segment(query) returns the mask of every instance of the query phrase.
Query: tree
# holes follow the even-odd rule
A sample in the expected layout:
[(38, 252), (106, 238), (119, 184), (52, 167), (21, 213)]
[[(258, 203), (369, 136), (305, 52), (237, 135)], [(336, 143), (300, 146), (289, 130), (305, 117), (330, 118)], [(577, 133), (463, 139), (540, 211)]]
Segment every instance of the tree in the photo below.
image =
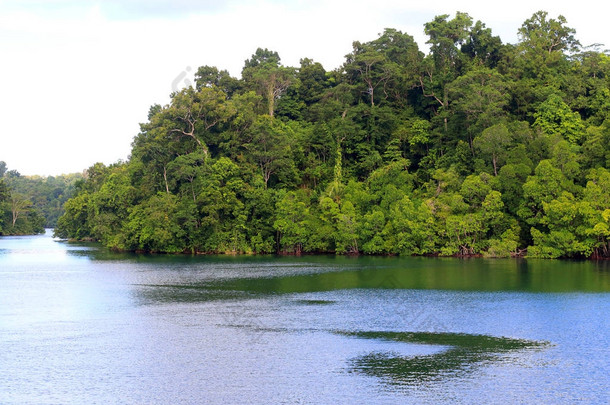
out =
[(532, 171), (530, 167), (523, 163), (505, 164), (499, 171), (498, 176), (498, 189), (502, 194), (502, 198), (507, 211), (513, 215), (516, 215), (519, 208), (522, 203), (523, 195), (523, 185), (527, 180)]
[(546, 101), (541, 104), (534, 115), (535, 121), (533, 127), (539, 129), (548, 136), (560, 136), (571, 143), (576, 144), (580, 144), (585, 132), (585, 128), (580, 116), (577, 112), (572, 112), (568, 105), (557, 95), (553, 93)]
[(525, 21), (518, 31), (521, 46), (528, 51), (539, 53), (543, 52), (548, 55), (559, 52), (574, 52), (578, 50), (580, 46), (579, 41), (574, 38), (575, 30), (566, 26), (567, 20), (560, 14), (557, 19), (547, 19), (549, 13), (545, 11), (538, 11)]
[(554, 145), (552, 149), (552, 156), (551, 160), (554, 166), (560, 169), (564, 176), (568, 179), (573, 181), (579, 177), (581, 171), (579, 162), (580, 158), (578, 152), (580, 148), (564, 140), (561, 140)]
[(434, 217), (430, 208), (425, 202), (414, 201), (406, 195), (400, 199), (394, 202), (390, 207), (388, 216), (389, 220), (383, 230), (382, 234), (385, 241), (383, 252), (395, 253), (403, 255), (415, 255), (430, 254), (436, 252), (437, 242), (437, 237), (435, 231)]
[(24, 195), (17, 193), (11, 193), (10, 200), (10, 207), (12, 216), (11, 223), (12, 228), (15, 228), (18, 219), (26, 215), (32, 207), (32, 202), (28, 200)]
[(89, 221), (89, 217), (92, 212), (89, 192), (83, 190), (65, 203), (65, 212), (58, 220), (58, 224), (54, 231), (54, 235), (61, 238), (68, 239), (83, 240), (87, 239), (91, 240), (93, 238)]
[(308, 58), (303, 58), (300, 62), (300, 67), (297, 73), (297, 78), (301, 85), (299, 89), (299, 97), (302, 99), (306, 106), (310, 106), (318, 102), (323, 97), (325, 90), (329, 88), (330, 85), (327, 74), (321, 63), (312, 60)]
[(371, 107), (375, 107), (375, 102), (388, 101), (405, 107), (409, 91), (417, 85), (423, 56), (413, 38), (409, 35), (393, 29), (385, 29), (378, 39), (366, 43), (362, 43), (357, 41), (353, 43), (353, 51), (349, 54), (343, 68), (351, 83), (356, 86), (358, 92), (366, 98)]
[(566, 100), (572, 109), (579, 112), (583, 119), (588, 121), (593, 125), (600, 126), (609, 114), (610, 110), (610, 90), (608, 87), (606, 79), (610, 73), (610, 57), (607, 50), (601, 51), (601, 44), (594, 44), (583, 48), (580, 52), (571, 56), (572, 64), (568, 79), (565, 86)]
[[(375, 89), (390, 80), (393, 74), (392, 67), (382, 64), (385, 60), (383, 55), (371, 49), (357, 49), (364, 46), (356, 41), (353, 46), (355, 50), (352, 60), (348, 59), (351, 63), (346, 66), (346, 70), (348, 74), (352, 74), (359, 77), (365, 85), (365, 90), (363, 91), (367, 96), (372, 108), (375, 104)], [(376, 69), (378, 65), (384, 65), (380, 69)]]
[(201, 149), (206, 159), (209, 154), (209, 150), (206, 141), (212, 141), (210, 131), (214, 128), (228, 121), (230, 117), (234, 115), (235, 111), (231, 103), (227, 102), (225, 93), (216, 87), (204, 87), (198, 91), (190, 87), (177, 93), (173, 96), (171, 106), (163, 111), (166, 120), (172, 121), (165, 125), (169, 134), (174, 134), (181, 138), (184, 137), (194, 140)]
[[(525, 21), (518, 31), (520, 41), (517, 47), (520, 57), (518, 61), (525, 76), (538, 79), (551, 79), (552, 72), (562, 72), (566, 64), (566, 53), (576, 52), (581, 44), (574, 38), (575, 30), (567, 26), (565, 17), (559, 15), (557, 19), (548, 18), (548, 13), (544, 11), (538, 11)], [(555, 76), (554, 80), (560, 78)]]
[(566, 257), (590, 256), (593, 252), (596, 240), (584, 231), (587, 224), (587, 219), (592, 213), (589, 204), (577, 200), (570, 192), (562, 192), (559, 197), (548, 202), (543, 202), (543, 210), (544, 214), (541, 219), (541, 224), (546, 225), (546, 229), (532, 228), (533, 245), (528, 248), (528, 256), (549, 258)]
[(124, 229), (126, 242), (126, 246), (132, 249), (143, 251), (172, 253), (184, 251), (186, 247), (183, 240), (184, 232), (177, 222), (178, 199), (175, 195), (164, 193), (160, 193), (147, 200), (132, 209)]
[(587, 177), (588, 180), (583, 195), (582, 203), (591, 209), (587, 211), (586, 226), (583, 233), (588, 237), (594, 239), (593, 246), (593, 255), (596, 257), (601, 257), (605, 258), (610, 257), (610, 171), (604, 168), (598, 168), (590, 171)]
[(476, 149), (480, 150), (483, 154), (491, 157), (495, 177), (498, 175), (498, 160), (506, 151), (507, 147), (511, 144), (512, 138), (508, 128), (503, 124), (497, 124), (484, 130), (481, 135), (477, 136), (474, 140), (474, 145)]
[(569, 56), (578, 50), (580, 45), (574, 37), (575, 31), (567, 26), (565, 18), (561, 15), (556, 19), (548, 18), (548, 12), (538, 11), (529, 19), (524, 22), (518, 33), (520, 41), (514, 49), (514, 62), (510, 64), (509, 69), (515, 80), (513, 86), (514, 100), (523, 118), (530, 119), (537, 106), (553, 94), (558, 93), (568, 86), (572, 79), (568, 79), (569, 65)]
[(293, 81), (295, 74), (294, 69), (284, 67), (280, 65), (280, 56), (275, 52), (264, 49), (258, 48), (252, 58), (246, 61), (242, 74), (243, 79), (248, 83), (251, 83), (254, 88), (267, 102), (267, 112), (269, 116), (273, 116), (275, 111), (276, 101), (286, 90)]
[(3, 235), (3, 229), (4, 223), (3, 219), (5, 218), (8, 211), (8, 202), (10, 198), (10, 193), (8, 188), (5, 183), (4, 179), (0, 178), (0, 235)]
[(265, 187), (266, 189), (272, 175), (277, 174), (284, 168), (291, 166), (290, 155), (291, 152), (290, 141), (292, 133), (292, 128), (284, 124), (280, 121), (270, 116), (260, 116), (250, 129), (250, 134), (251, 138), (248, 147), (255, 161), (261, 169)]
[(206, 252), (229, 253), (247, 252), (247, 229), (246, 225), (247, 215), (244, 202), (245, 185), (241, 177), (240, 168), (232, 161), (225, 157), (221, 157), (210, 166), (201, 182), (201, 190), (197, 199), (198, 215), (201, 225), (196, 242), (196, 248)]
[(461, 49), (457, 46), (462, 46), (469, 37), (469, 31), (472, 25), (472, 19), (467, 13), (457, 12), (455, 17), (448, 21), (449, 15), (442, 15), (436, 16), (434, 20), (424, 24), (425, 32), (429, 37), (427, 43), (431, 45), (431, 51), (436, 68), (441, 72), (446, 75), (458, 73), (463, 62), (461, 59)]
[(238, 80), (230, 76), (229, 72), (226, 70), (219, 70), (218, 68), (210, 66), (200, 66), (195, 74), (196, 91), (200, 91), (207, 86), (209, 88), (216, 87), (222, 90), (229, 98), (235, 94), (236, 92), (240, 90), (241, 84)]
[(487, 68), (477, 67), (458, 78), (448, 85), (449, 96), (452, 98), (451, 105), (453, 112), (464, 120), (469, 137), (469, 143), (472, 144), (472, 138), (489, 127), (502, 120), (506, 115), (509, 99), (507, 92), (507, 85), (503, 76), (496, 71)]
[(112, 248), (124, 248), (124, 242), (121, 227), (136, 199), (137, 191), (131, 184), (129, 174), (125, 165), (111, 168), (104, 182), (96, 192), (92, 194), (89, 201), (91, 205), (91, 214), (87, 220), (90, 226), (91, 235), (94, 239), (99, 241)]
[(610, 128), (605, 124), (598, 126), (589, 126), (586, 131), (585, 140), (582, 145), (582, 150), (581, 159), (585, 168), (608, 167), (608, 163), (610, 163), (610, 151), (609, 147), (610, 143)]
[(534, 176), (529, 176), (527, 180), (523, 185), (524, 197), (524, 205), (519, 211), (519, 215), (531, 224), (539, 223), (541, 214), (543, 208), (542, 203), (547, 203), (559, 196), (561, 192), (569, 188), (569, 182), (563, 175), (560, 170), (554, 167), (550, 160), (543, 160), (537, 165)]
[(472, 59), (474, 65), (482, 65), (492, 69), (496, 67), (501, 59), (503, 47), (501, 39), (497, 36), (493, 36), (491, 29), (487, 28), (485, 24), (478, 20), (470, 30), (469, 35), (462, 46), (461, 51)]
[[(195, 184), (197, 179), (201, 178), (204, 174), (205, 164), (205, 156), (201, 151), (197, 150), (197, 151), (184, 155), (178, 156), (169, 163), (167, 168), (170, 175), (174, 177), (179, 184), (180, 193), (188, 193), (192, 198), (193, 202), (196, 202), (197, 194)], [(183, 183), (189, 191), (184, 190)]]
[(283, 252), (295, 253), (299, 256), (302, 252), (304, 246), (308, 244), (311, 231), (308, 226), (311, 221), (309, 209), (307, 202), (307, 195), (302, 192), (291, 192), (286, 193), (276, 204), (276, 219), (273, 225), (278, 233), (279, 244)]
[[(430, 46), (431, 54), (424, 60), (423, 73), (419, 80), (423, 96), (435, 100), (436, 107), (433, 111), (439, 108), (441, 113), (446, 113), (449, 107), (449, 95), (447, 85), (455, 79), (461, 73), (464, 63), (464, 56), (461, 51), (461, 47), (468, 37), (468, 33), (472, 23), (471, 17), (467, 13), (457, 12), (453, 20), (448, 20), (449, 15), (437, 15), (434, 20), (425, 24), (425, 33), (430, 37), (427, 42)], [(449, 129), (446, 114), (443, 118), (445, 132)]]

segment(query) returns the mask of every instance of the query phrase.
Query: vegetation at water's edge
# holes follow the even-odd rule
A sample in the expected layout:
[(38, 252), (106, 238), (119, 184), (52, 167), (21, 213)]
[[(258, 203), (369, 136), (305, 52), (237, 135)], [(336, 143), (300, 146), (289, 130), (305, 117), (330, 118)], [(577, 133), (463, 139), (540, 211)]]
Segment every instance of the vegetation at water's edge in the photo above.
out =
[(481, 22), (464, 13), (438, 16), (424, 26), (431, 52), (423, 54), (411, 36), (390, 28), (368, 43), (355, 42), (342, 67), (332, 71), (305, 57), (297, 68), (282, 66), (278, 53), (260, 48), (245, 63), (240, 80), (215, 67), (201, 66), (195, 76), (196, 85), (173, 93), (169, 106), (152, 105), (148, 119), (134, 140), (130, 160), (107, 167), (99, 163), (91, 167), (59, 221), (56, 235), (76, 239), (92, 238), (115, 249), (161, 252), (316, 253), (416, 254), (508, 256), (522, 254), (537, 257), (610, 257), (610, 69), (610, 56), (596, 47), (582, 47), (563, 17), (550, 18), (546, 12), (537, 12), (520, 26), (518, 44), (506, 44)]
[(52, 228), (56, 226), (58, 218), (63, 214), (63, 205), (73, 194), (76, 182), (83, 177), (79, 174), (44, 177), (36, 176), (22, 176), (17, 170), (7, 170), (6, 162), (0, 161), (0, 235), (22, 235), (42, 233), (45, 227)]

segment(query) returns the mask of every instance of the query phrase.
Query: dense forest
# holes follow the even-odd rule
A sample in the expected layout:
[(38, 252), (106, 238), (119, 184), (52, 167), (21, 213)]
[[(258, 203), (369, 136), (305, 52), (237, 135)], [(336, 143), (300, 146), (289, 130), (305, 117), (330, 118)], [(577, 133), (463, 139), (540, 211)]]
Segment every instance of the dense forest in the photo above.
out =
[(230, 253), (300, 253), (521, 256), (536, 257), (610, 257), (610, 56), (598, 46), (582, 47), (564, 17), (553, 18), (540, 10), (518, 28), (518, 44), (506, 44), (480, 21), (474, 22), (468, 14), (440, 15), (424, 25), (430, 51), (424, 55), (411, 35), (390, 28), (368, 43), (355, 42), (342, 67), (327, 72), (321, 64), (304, 57), (298, 67), (283, 66), (277, 52), (259, 48), (244, 64), (240, 80), (215, 67), (201, 66), (195, 74), (195, 85), (172, 93), (169, 105), (152, 105), (127, 161), (108, 166), (98, 163), (89, 169), (74, 198), (68, 200), (55, 232), (63, 238), (97, 240), (114, 249), (157, 252)]
[(43, 177), (37, 176), (22, 176), (17, 170), (8, 170), (5, 161), (0, 161), (0, 235), (18, 235), (35, 234), (44, 232), (44, 228), (52, 228), (56, 226), (59, 216), (63, 214), (63, 205), (73, 195), (77, 183), (83, 176), (79, 174)]

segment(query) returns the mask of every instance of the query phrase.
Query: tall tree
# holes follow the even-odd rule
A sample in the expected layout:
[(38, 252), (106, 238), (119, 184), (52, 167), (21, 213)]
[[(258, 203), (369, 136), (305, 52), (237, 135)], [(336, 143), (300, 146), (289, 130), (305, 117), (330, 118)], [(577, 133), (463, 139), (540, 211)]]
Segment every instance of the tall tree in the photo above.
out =
[(455, 80), (447, 86), (452, 100), (451, 107), (455, 117), (464, 121), (464, 132), (468, 133), (468, 144), (472, 146), (472, 139), (486, 129), (506, 117), (506, 112), (510, 98), (507, 92), (507, 85), (504, 77), (495, 70), (483, 67), (475, 67)]
[(575, 30), (567, 26), (567, 20), (561, 15), (556, 19), (548, 18), (548, 13), (544, 11), (538, 11), (530, 18), (526, 20), (518, 31), (520, 42), (516, 45), (514, 60), (511, 71), (515, 78), (514, 99), (519, 109), (523, 111), (523, 118), (530, 118), (535, 108), (552, 94), (557, 93), (567, 86), (567, 74), (569, 63), (569, 56), (579, 50), (580, 44), (575, 38)]
[(204, 87), (198, 91), (190, 87), (175, 94), (173, 98), (171, 106), (161, 112), (167, 120), (171, 121), (169, 130), (169, 134), (175, 135), (182, 138), (192, 139), (201, 149), (206, 159), (209, 154), (209, 149), (206, 143), (210, 143), (213, 139), (211, 132), (216, 128), (227, 121), (235, 112), (231, 103), (226, 101), (226, 95), (223, 91), (216, 87)]
[(468, 37), (469, 30), (472, 25), (472, 19), (468, 14), (458, 11), (453, 19), (448, 20), (449, 15), (437, 15), (434, 20), (425, 24), (425, 33), (430, 37), (427, 42), (430, 46), (431, 53), (424, 59), (422, 73), (420, 79), (420, 86), (423, 96), (432, 102), (429, 106), (432, 116), (435, 116), (442, 121), (444, 133), (449, 132), (448, 117), (450, 105), (448, 85), (460, 75), (465, 64), (465, 56), (460, 49)]
[(277, 52), (270, 51), (266, 49), (258, 48), (252, 58), (246, 61), (242, 72), (242, 76), (245, 82), (250, 84), (267, 102), (267, 112), (269, 116), (273, 116), (276, 108), (276, 100), (282, 96), (294, 79), (295, 75), (295, 69), (284, 67), (280, 64), (280, 58)]

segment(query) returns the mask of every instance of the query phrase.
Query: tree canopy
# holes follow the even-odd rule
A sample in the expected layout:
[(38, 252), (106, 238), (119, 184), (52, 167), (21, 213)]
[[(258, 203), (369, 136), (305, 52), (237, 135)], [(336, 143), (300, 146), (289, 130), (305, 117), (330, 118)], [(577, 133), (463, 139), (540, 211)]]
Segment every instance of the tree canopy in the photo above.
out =
[(563, 16), (552, 18), (542, 10), (522, 23), (517, 44), (504, 44), (485, 24), (464, 13), (438, 16), (424, 26), (431, 52), (424, 54), (409, 34), (390, 28), (369, 42), (355, 42), (342, 67), (327, 72), (320, 63), (304, 57), (298, 67), (284, 66), (278, 52), (259, 48), (244, 64), (241, 78), (232, 78), (227, 71), (205, 65), (197, 70), (195, 85), (173, 93), (169, 105), (154, 105), (134, 140), (130, 160), (108, 166), (97, 164), (89, 168), (58, 222), (56, 234), (65, 238), (97, 240), (114, 249), (159, 252), (246, 253), (295, 253), (465, 255), (555, 257), (608, 257), (610, 253), (610, 175), (607, 169), (610, 158), (610, 58), (606, 52), (582, 47)]

